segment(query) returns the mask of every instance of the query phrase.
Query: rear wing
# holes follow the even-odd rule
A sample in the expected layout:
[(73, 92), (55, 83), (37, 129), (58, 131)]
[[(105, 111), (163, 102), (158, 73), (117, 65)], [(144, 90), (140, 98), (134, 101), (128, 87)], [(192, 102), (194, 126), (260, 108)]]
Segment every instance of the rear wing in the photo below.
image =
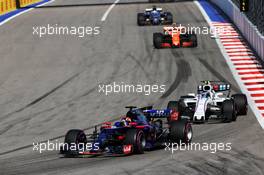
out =
[(172, 111), (171, 109), (157, 110), (151, 109), (149, 110), (143, 110), (144, 115), (149, 118), (165, 118), (169, 117)]
[[(153, 8), (149, 8), (145, 9), (146, 12), (150, 12), (153, 11)], [(160, 12), (164, 9), (160, 8), (156, 8), (157, 9), (155, 10)]]
[[(202, 81), (203, 84), (199, 85), (198, 88), (198, 92), (208, 91), (209, 90), (214, 90), (216, 92), (230, 91), (231, 89), (231, 85), (222, 81)], [(209, 88), (210, 86), (210, 89)]]

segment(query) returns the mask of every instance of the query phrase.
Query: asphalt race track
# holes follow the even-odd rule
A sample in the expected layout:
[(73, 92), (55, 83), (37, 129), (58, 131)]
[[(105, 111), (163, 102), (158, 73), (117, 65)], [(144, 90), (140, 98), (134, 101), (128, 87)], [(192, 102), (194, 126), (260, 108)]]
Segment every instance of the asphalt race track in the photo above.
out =
[[(134, 1), (121, 0), (122, 5), (116, 5), (103, 23), (101, 17), (113, 2), (109, 0), (58, 0), (43, 7), (35, 9), (16, 18), (1, 26), (0, 33), (1, 38), (0, 49), (0, 174), (81, 174), (85, 175), (147, 174), (206, 174), (259, 175), (264, 174), (264, 133), (251, 110), (247, 116), (239, 117), (237, 121), (229, 124), (215, 123), (200, 125), (194, 125), (194, 142), (203, 143), (232, 142), (232, 151), (221, 151), (214, 154), (206, 151), (178, 151), (173, 154), (163, 149), (159, 150), (149, 151), (142, 155), (118, 157), (78, 158), (62, 158), (57, 151), (40, 153), (33, 151), (32, 143), (52, 139), (62, 139), (66, 131), (71, 128), (82, 128), (90, 131), (91, 127), (102, 122), (117, 119), (126, 112), (125, 105), (135, 105), (140, 106), (153, 105), (158, 108), (166, 107), (168, 101), (176, 99), (183, 94), (196, 91), (196, 85), (202, 80), (225, 80), (232, 84), (234, 92), (240, 91), (214, 39), (207, 35), (198, 35), (198, 48), (167, 49), (157, 50), (152, 47), (152, 33), (163, 30), (161, 26), (138, 27), (136, 21), (136, 14), (152, 5), (141, 1)], [(101, 31), (100, 35), (81, 38), (74, 36), (47, 36), (40, 38), (32, 33), (32, 26), (43, 26), (49, 24), (57, 24), (67, 26), (101, 26)], [(141, 94), (126, 93), (105, 95), (98, 92), (98, 85), (113, 82), (124, 82), (132, 84), (165, 84), (167, 90), (164, 94), (154, 93), (149, 96), (145, 96)], [(208, 26), (196, 5), (192, 1), (181, 2), (158, 4), (163, 8), (172, 12), (177, 23), (199, 26)]]

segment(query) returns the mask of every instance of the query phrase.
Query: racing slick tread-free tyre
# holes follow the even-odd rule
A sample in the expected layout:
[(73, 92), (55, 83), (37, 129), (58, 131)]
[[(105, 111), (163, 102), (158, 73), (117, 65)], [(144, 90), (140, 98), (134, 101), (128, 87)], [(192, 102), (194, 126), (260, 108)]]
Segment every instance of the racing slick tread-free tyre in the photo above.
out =
[(224, 122), (228, 122), (235, 121), (237, 116), (235, 110), (235, 105), (233, 101), (234, 100), (225, 100), (222, 105), (222, 113), (224, 118)]
[[(85, 147), (86, 142), (87, 144), (87, 139), (85, 134), (83, 130), (77, 129), (71, 129), (73, 130), (69, 130), (66, 134), (64, 143), (65, 142), (69, 147), (73, 144), (77, 144), (75, 145), (78, 149), (78, 144), (81, 143), (83, 143)], [(68, 149), (67, 154), (72, 155), (78, 155), (78, 151), (80, 150), (75, 149), (77, 150), (69, 150)]]
[(167, 107), (167, 108), (172, 110), (179, 111), (179, 102), (177, 101), (169, 101)]
[(169, 138), (171, 142), (178, 143), (183, 143), (187, 144), (191, 143), (192, 138), (193, 134), (191, 123), (186, 120), (180, 120), (178, 121), (174, 121), (170, 123), (169, 130)]
[(235, 94), (233, 95), (232, 96), (232, 97), (234, 101), (237, 112), (237, 115), (247, 115), (248, 108), (248, 104), (246, 95), (244, 94)]
[(132, 150), (133, 148), (133, 153), (139, 154), (143, 154), (144, 152), (146, 142), (145, 137), (145, 135), (143, 131), (141, 130), (133, 129), (129, 129), (128, 131), (127, 129), (126, 137), (124, 142), (127, 146), (127, 144), (131, 144), (133, 146)]
[(153, 36), (153, 41), (154, 47), (158, 49), (162, 48), (163, 38), (163, 34), (161, 33), (154, 33)]
[(169, 12), (168, 11), (167, 16), (166, 24), (170, 25), (173, 24), (173, 15)]
[(145, 25), (145, 17), (143, 13), (138, 13), (137, 18), (137, 22), (139, 26), (141, 26)]
[(191, 40), (193, 43), (193, 47), (197, 47), (198, 43), (197, 45), (197, 35), (195, 34), (191, 34)]

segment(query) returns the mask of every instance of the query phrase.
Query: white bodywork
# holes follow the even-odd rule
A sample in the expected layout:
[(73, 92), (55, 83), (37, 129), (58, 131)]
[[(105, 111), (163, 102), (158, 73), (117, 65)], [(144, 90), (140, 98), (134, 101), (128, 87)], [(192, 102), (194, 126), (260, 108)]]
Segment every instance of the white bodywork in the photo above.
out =
[[(153, 8), (149, 8), (145, 9), (146, 12), (150, 12), (153, 11)], [(156, 10), (161, 12), (163, 9), (161, 8), (156, 8)]]
[(193, 121), (201, 121), (201, 122), (205, 121), (206, 117), (206, 112), (209, 106), (210, 106), (210, 109), (215, 111), (220, 110), (218, 105), (217, 104), (222, 102), (227, 99), (231, 99), (226, 95), (225, 95), (221, 92), (215, 92), (211, 87), (210, 89), (205, 91), (205, 90), (199, 93), (199, 92), (196, 94), (192, 93), (188, 94), (188, 98), (182, 98), (183, 102), (184, 102), (185, 106), (195, 105), (195, 109), (193, 117)]

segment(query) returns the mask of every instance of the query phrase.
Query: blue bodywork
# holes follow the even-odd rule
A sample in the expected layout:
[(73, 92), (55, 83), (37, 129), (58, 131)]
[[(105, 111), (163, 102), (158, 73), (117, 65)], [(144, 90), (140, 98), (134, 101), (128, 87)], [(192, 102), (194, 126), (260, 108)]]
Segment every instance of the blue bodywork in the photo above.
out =
[(146, 12), (146, 15), (148, 15), (150, 20), (151, 21), (153, 25), (159, 25), (161, 22), (161, 12), (157, 11), (158, 10), (154, 10), (150, 12)]
[[(150, 149), (154, 148), (157, 140), (156, 139), (156, 135), (155, 137), (151, 137), (152, 135), (157, 134), (161, 134), (163, 131), (161, 126), (157, 124), (151, 122), (150, 119), (161, 118), (165, 118), (169, 116), (171, 112), (172, 111), (168, 109), (162, 110), (146, 110), (134, 109), (129, 111), (129, 112), (133, 114), (133, 117), (132, 122), (136, 123), (138, 124), (134, 127), (136, 128), (140, 126), (140, 128), (144, 133), (146, 137), (146, 142), (145, 149)], [(107, 148), (107, 152), (111, 154), (122, 154), (123, 145), (122, 142), (117, 139), (118, 136), (122, 136), (126, 133), (128, 129), (131, 129), (131, 127), (127, 125), (125, 127), (122, 121), (117, 121), (111, 127), (107, 128), (102, 128), (99, 133), (97, 138), (94, 141), (94, 143), (98, 143), (101, 150), (103, 150)]]
[(153, 10), (149, 11), (146, 11), (144, 14), (145, 18), (149, 20), (149, 22), (153, 25), (159, 25), (163, 22), (162, 19), (162, 18), (166, 18), (167, 16), (167, 12), (163, 12), (158, 10)]

